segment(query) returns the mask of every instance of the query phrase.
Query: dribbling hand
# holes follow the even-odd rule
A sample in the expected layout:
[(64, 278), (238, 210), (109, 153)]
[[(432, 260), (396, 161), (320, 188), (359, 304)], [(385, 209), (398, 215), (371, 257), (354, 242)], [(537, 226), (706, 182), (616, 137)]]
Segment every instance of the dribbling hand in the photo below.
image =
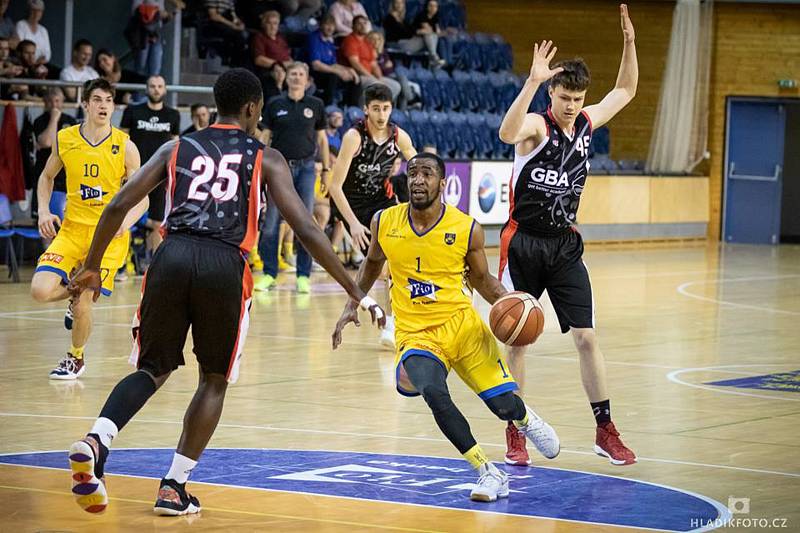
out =
[(92, 291), (92, 297), (94, 302), (96, 302), (101, 292), (102, 281), (99, 270), (87, 269), (82, 267), (72, 278), (67, 288), (73, 298), (78, 298), (86, 290)]
[(549, 65), (556, 53), (557, 49), (550, 40), (539, 43), (534, 43), (533, 59), (530, 71), (529, 78), (532, 82), (539, 84), (551, 78), (564, 70), (561, 66), (551, 70)]
[(371, 297), (367, 296), (361, 300), (360, 304), (356, 304), (355, 300), (350, 300), (346, 305), (340, 317), (335, 326), (334, 332), (332, 334), (332, 347), (335, 351), (341, 344), (342, 340), (342, 332), (348, 323), (353, 323), (356, 327), (360, 327), (360, 323), (358, 315), (358, 309), (359, 305), (370, 312), (372, 323), (377, 325), (381, 328), (385, 327), (386, 323), (386, 315), (382, 308)]

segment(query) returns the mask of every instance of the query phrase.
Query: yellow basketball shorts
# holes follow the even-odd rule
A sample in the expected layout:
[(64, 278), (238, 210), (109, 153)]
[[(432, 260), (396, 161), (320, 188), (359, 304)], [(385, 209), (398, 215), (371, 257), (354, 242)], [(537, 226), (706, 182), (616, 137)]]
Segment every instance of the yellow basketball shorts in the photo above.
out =
[(474, 308), (469, 307), (455, 313), (445, 324), (417, 332), (409, 333), (397, 329), (396, 336), (397, 351), (395, 361), (396, 386), (399, 393), (406, 396), (415, 396), (419, 395), (406, 374), (402, 364), (405, 359), (412, 356), (428, 357), (440, 363), (447, 373), (452, 368), (459, 376), (481, 399), (485, 400), (518, 388), (499, 349), (496, 339)]
[[(69, 280), (69, 276), (73, 269), (81, 265), (86, 258), (95, 232), (95, 226), (77, 223), (65, 220), (56, 237), (40, 257), (37, 265), (36, 272), (44, 271), (53, 272), (61, 276), (65, 285)], [(101, 293), (106, 296), (111, 296), (114, 286), (114, 273), (124, 264), (129, 244), (129, 232), (125, 232), (122, 236), (114, 238), (111, 242), (101, 262), (101, 276), (102, 282)]]

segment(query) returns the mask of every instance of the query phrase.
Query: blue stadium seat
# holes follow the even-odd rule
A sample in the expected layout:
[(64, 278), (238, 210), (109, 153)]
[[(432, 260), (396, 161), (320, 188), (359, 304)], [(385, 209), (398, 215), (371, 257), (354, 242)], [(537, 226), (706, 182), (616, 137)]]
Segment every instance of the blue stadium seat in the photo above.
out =
[(344, 121), (343, 127), (346, 129), (352, 126), (356, 122), (364, 118), (364, 113), (362, 109), (358, 107), (354, 106), (349, 106), (345, 111)]

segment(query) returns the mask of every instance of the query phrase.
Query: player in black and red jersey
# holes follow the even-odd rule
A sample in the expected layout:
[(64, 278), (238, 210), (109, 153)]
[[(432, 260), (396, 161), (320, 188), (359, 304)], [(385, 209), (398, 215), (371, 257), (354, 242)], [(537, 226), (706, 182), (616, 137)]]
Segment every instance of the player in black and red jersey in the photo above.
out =
[[(571, 330), (580, 358), (581, 378), (597, 423), (594, 451), (617, 465), (627, 465), (636, 462), (635, 454), (623, 444), (611, 419), (604, 360), (595, 335), (594, 304), (588, 272), (583, 261), (583, 241), (575, 227), (577, 210), (589, 168), (588, 153), (593, 129), (605, 124), (629, 103), (635, 95), (638, 78), (634, 28), (629, 18), (626, 5), (621, 4), (620, 12), (624, 43), (621, 63), (615, 87), (600, 103), (584, 107), (584, 98), (590, 81), (588, 68), (581, 59), (559, 62), (551, 70), (550, 63), (557, 51), (550, 40), (536, 45), (529, 77), (505, 116), (499, 131), (500, 139), (516, 146), (511, 184), (512, 194), (509, 219), (501, 234), (500, 278), (509, 289), (525, 291), (538, 298), (546, 290), (555, 310), (563, 333)], [(523, 438), (512, 425), (506, 431), (508, 450), (505, 461), (510, 464), (525, 465), (530, 463)], [(539, 85), (549, 80), (552, 104), (545, 114), (526, 113)], [(524, 347), (511, 348), (508, 359), (512, 372), (522, 391), (525, 377)]]
[(236, 381), (249, 320), (252, 277), (244, 255), (255, 243), (261, 199), (264, 188), (301, 241), (324, 268), (383, 326), (383, 310), (353, 282), (295, 191), (287, 163), (280, 153), (263, 145), (253, 135), (264, 105), (260, 81), (247, 70), (233, 69), (221, 75), (213, 87), (219, 117), (215, 125), (163, 145), (114, 198), (101, 215), (87, 259), (69, 286), (75, 296), (88, 289), (100, 294), (100, 260), (126, 212), (166, 179), (166, 238), (155, 255), (144, 280), (142, 299), (134, 321), (134, 348), (131, 359), (139, 369), (119, 382), (111, 393), (88, 436), (72, 444), (69, 457), (73, 476), (73, 492), (78, 504), (88, 512), (102, 512), (108, 503), (102, 469), (113, 438), (178, 367), (184, 364), (183, 349), (190, 326), (200, 371), (200, 384), (185, 414), (183, 431), (170, 470), (161, 482), (154, 510), (159, 515), (179, 515), (200, 512), (200, 502), (186, 491), (185, 484), (218, 423), (228, 382)]

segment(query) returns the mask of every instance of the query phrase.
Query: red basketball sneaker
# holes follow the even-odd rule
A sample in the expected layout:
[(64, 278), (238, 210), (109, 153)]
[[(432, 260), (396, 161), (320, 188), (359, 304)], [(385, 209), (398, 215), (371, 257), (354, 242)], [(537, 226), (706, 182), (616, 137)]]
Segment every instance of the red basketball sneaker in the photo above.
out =
[(526, 447), (526, 439), (524, 434), (510, 421), (506, 429), (507, 451), (505, 458), (505, 462), (510, 465), (519, 466), (529, 466), (531, 463)]
[(608, 458), (613, 465), (628, 465), (636, 463), (636, 457), (633, 451), (626, 447), (620, 439), (620, 435), (611, 421), (597, 426), (596, 434), (596, 441), (594, 446), (594, 450), (597, 454)]

